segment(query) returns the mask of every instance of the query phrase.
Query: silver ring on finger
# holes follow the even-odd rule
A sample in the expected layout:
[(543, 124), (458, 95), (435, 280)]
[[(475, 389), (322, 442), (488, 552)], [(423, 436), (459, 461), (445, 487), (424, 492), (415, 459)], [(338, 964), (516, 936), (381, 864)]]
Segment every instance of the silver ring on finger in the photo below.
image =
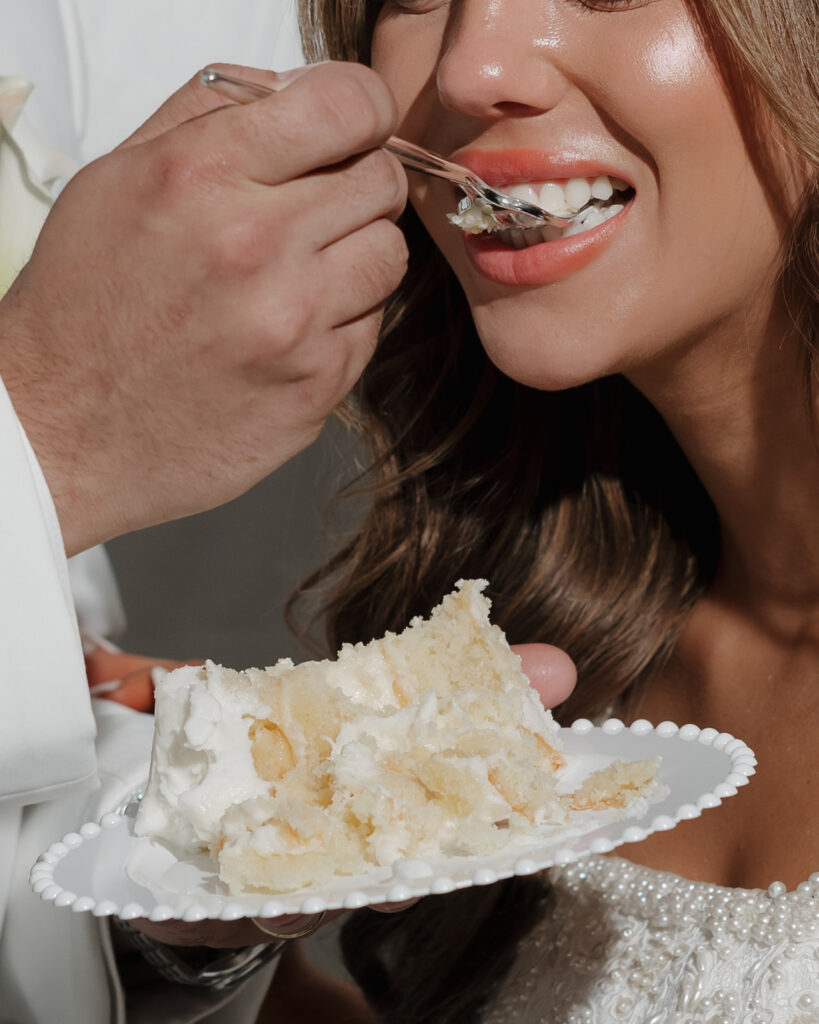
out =
[(296, 932), (283, 933), (277, 932), (262, 924), (260, 920), (256, 917), (252, 918), (254, 925), (264, 934), (278, 940), (293, 940), (309, 936), (320, 927), (326, 915), (326, 911), (322, 911), (315, 915), (313, 920), (307, 926)]

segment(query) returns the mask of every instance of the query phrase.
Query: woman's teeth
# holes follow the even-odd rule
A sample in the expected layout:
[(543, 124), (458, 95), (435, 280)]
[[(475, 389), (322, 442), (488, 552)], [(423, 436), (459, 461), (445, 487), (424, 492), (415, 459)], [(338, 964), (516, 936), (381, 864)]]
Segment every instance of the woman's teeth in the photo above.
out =
[(594, 178), (571, 178), (563, 182), (552, 181), (536, 182), (514, 185), (505, 189), (506, 194), (538, 205), (547, 212), (563, 217), (572, 217), (592, 200), (606, 201), (612, 198), (613, 192), (625, 192), (631, 188), (625, 181), (605, 175), (601, 175)]
[(602, 224), (622, 211), (625, 207), (625, 203), (616, 203), (602, 207), (591, 206), (586, 210), (582, 211), (570, 225), (563, 229), (549, 226), (541, 228), (523, 229), (508, 228), (492, 232), (493, 236), (505, 244), (517, 249), (522, 249), (537, 244), (554, 241), (580, 234)]
[(548, 227), (527, 229), (508, 228), (492, 232), (498, 240), (517, 249), (576, 235), (598, 226), (622, 211), (633, 193), (631, 186), (623, 180), (605, 175), (592, 178), (572, 178), (562, 182), (548, 181), (513, 185), (505, 189), (506, 194), (532, 203), (555, 215), (574, 219), (567, 228)]

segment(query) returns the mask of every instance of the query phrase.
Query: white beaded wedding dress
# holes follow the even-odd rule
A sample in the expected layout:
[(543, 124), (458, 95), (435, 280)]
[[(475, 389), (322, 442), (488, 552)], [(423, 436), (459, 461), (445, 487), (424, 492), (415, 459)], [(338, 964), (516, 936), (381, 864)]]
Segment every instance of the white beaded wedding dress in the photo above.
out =
[(483, 1019), (483, 1024), (767, 1024), (819, 1024), (819, 871), (791, 893), (779, 882), (764, 890), (734, 889), (698, 882), (630, 863), (621, 858), (600, 855), (550, 872), (551, 891), (544, 916), (522, 943), (517, 960)]

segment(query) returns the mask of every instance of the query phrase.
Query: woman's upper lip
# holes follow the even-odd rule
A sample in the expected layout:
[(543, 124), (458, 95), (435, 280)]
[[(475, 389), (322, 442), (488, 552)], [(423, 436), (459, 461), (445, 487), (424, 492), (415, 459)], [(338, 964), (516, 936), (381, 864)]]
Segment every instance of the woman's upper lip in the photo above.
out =
[(492, 150), (464, 149), (452, 154), (450, 159), (466, 167), (492, 186), (499, 188), (515, 184), (551, 180), (562, 180), (577, 177), (594, 177), (602, 175), (619, 178), (634, 186), (623, 170), (604, 160), (576, 155), (555, 153), (531, 148), (515, 148)]

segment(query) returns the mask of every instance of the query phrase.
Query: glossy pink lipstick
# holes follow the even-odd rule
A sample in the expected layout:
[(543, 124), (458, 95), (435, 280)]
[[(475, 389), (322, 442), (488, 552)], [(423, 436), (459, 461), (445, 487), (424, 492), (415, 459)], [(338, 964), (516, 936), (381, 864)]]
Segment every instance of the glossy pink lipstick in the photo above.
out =
[[(514, 249), (491, 234), (464, 235), (464, 243), (468, 257), (479, 273), (497, 283), (517, 287), (535, 286), (557, 282), (583, 269), (599, 255), (626, 221), (633, 197), (631, 193), (623, 210), (601, 225), (562, 239), (534, 244), (522, 249)], [(595, 160), (558, 156), (534, 149), (511, 149), (494, 151), (466, 150), (453, 155), (454, 159), (471, 169), (489, 184), (502, 189), (515, 184), (536, 181), (558, 181), (577, 177), (592, 178), (602, 175), (626, 180), (621, 171)]]

